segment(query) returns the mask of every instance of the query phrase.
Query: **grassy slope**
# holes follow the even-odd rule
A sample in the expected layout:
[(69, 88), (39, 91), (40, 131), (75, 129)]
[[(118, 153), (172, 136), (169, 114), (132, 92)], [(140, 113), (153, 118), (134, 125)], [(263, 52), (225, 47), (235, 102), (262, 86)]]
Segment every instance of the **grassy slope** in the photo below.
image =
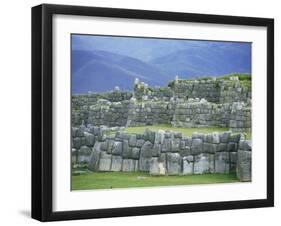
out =
[(151, 176), (147, 173), (141, 172), (129, 172), (131, 173), (123, 172), (90, 172), (85, 174), (74, 176), (72, 176), (72, 190), (80, 190), (99, 189), (118, 188), (141, 187), (164, 186), (181, 185), (204, 184), (221, 183), (225, 183), (238, 182), (235, 174), (206, 174), (200, 175), (178, 176)]
[[(129, 127), (125, 129), (125, 132), (131, 133), (135, 133), (140, 134), (144, 132), (146, 128), (148, 128), (154, 131), (163, 130), (167, 130), (180, 132), (185, 136), (189, 136), (190, 138), (194, 132), (205, 133), (220, 132), (229, 131), (229, 128), (214, 127), (206, 128), (177, 128), (167, 124), (168, 125), (159, 125), (143, 126), (133, 127)], [(246, 137), (247, 139), (251, 139), (251, 134), (250, 132), (246, 132)]]

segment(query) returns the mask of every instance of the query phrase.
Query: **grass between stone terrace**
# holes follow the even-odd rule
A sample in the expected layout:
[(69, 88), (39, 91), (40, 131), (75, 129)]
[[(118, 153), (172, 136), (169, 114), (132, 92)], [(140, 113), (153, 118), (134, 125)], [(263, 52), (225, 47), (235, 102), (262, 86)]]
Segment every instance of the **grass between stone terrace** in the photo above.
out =
[[(124, 131), (128, 133), (133, 133), (140, 134), (144, 133), (145, 129), (147, 128), (153, 131), (163, 130), (166, 131), (166, 130), (180, 132), (185, 136), (191, 137), (193, 133), (197, 132), (199, 133), (203, 133), (205, 134), (215, 132), (220, 132), (229, 131), (229, 128), (216, 127), (200, 128), (184, 128), (172, 127), (171, 125), (161, 124), (163, 125), (159, 125), (143, 126), (131, 127), (125, 128), (125, 130)], [(246, 138), (247, 139), (251, 139), (251, 133), (249, 132), (245, 132)]]
[(83, 174), (79, 175), (72, 174), (72, 190), (80, 190), (103, 189), (126, 188), (141, 187), (166, 186), (187, 185), (204, 184), (227, 183), (239, 182), (237, 178), (235, 173), (225, 174), (207, 174), (197, 175), (175, 176), (152, 176), (148, 173), (142, 172), (92, 172), (88, 171)]

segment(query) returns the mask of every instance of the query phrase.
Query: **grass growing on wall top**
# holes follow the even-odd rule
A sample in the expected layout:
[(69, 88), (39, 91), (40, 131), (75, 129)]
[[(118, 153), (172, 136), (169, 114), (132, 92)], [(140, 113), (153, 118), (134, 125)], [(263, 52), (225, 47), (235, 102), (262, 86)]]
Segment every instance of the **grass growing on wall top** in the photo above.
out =
[(184, 128), (172, 127), (171, 125), (167, 124), (158, 124), (160, 125), (143, 126), (129, 127), (125, 129), (125, 132), (131, 133), (135, 133), (140, 134), (144, 133), (145, 129), (147, 128), (153, 131), (163, 130), (166, 131), (166, 130), (180, 132), (184, 135), (182, 136), (192, 136), (192, 135), (194, 132), (205, 133), (220, 132), (229, 131), (229, 128), (216, 127), (202, 128)]
[(238, 182), (237, 178), (235, 173), (227, 174), (205, 174), (199, 175), (177, 176), (150, 176), (149, 173), (141, 172), (88, 172), (81, 175), (72, 175), (72, 190), (79, 190), (102, 189), (120, 188), (141, 187), (166, 186), (185, 185), (204, 184), (225, 183), (229, 183)]

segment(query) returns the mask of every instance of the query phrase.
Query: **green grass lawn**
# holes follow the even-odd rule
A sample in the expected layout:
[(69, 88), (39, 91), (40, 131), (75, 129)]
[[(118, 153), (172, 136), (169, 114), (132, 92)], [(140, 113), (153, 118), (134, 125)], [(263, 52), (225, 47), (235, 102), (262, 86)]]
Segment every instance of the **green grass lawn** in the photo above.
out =
[[(148, 128), (153, 131), (164, 130), (164, 131), (167, 130), (180, 132), (185, 136), (193, 136), (191, 135), (195, 132), (201, 133), (205, 133), (220, 132), (229, 131), (229, 128), (216, 127), (198, 128), (184, 128), (172, 127), (171, 125), (167, 124), (158, 124), (160, 125), (143, 126), (131, 127), (125, 128), (125, 132), (132, 133), (136, 133), (140, 134), (144, 132), (146, 128)], [(246, 137), (247, 139), (251, 139), (251, 134), (250, 132), (246, 132)]]
[(238, 182), (238, 180), (235, 173), (231, 174), (207, 174), (199, 175), (177, 176), (150, 176), (149, 173), (141, 172), (88, 172), (80, 175), (72, 175), (72, 190), (79, 190), (102, 189), (120, 188), (141, 187), (164, 186), (184, 185), (201, 184), (226, 183)]

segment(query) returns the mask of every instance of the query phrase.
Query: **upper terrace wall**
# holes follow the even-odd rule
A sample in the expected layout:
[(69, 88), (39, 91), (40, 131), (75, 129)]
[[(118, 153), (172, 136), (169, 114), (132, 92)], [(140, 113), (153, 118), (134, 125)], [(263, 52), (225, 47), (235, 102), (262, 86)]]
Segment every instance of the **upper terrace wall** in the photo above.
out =
[(86, 95), (74, 95), (72, 98), (72, 122), (74, 126), (80, 125), (83, 121), (86, 124), (113, 126), (135, 126), (161, 124), (171, 124), (176, 127), (209, 127), (213, 126), (228, 127), (235, 131), (249, 131), (251, 128), (251, 91), (250, 87), (234, 78), (230, 80), (202, 80), (196, 81), (176, 80), (167, 87), (157, 88), (152, 88), (137, 80), (134, 88), (134, 92), (124, 92), (117, 89), (112, 92), (99, 94), (95, 93), (90, 93)]

